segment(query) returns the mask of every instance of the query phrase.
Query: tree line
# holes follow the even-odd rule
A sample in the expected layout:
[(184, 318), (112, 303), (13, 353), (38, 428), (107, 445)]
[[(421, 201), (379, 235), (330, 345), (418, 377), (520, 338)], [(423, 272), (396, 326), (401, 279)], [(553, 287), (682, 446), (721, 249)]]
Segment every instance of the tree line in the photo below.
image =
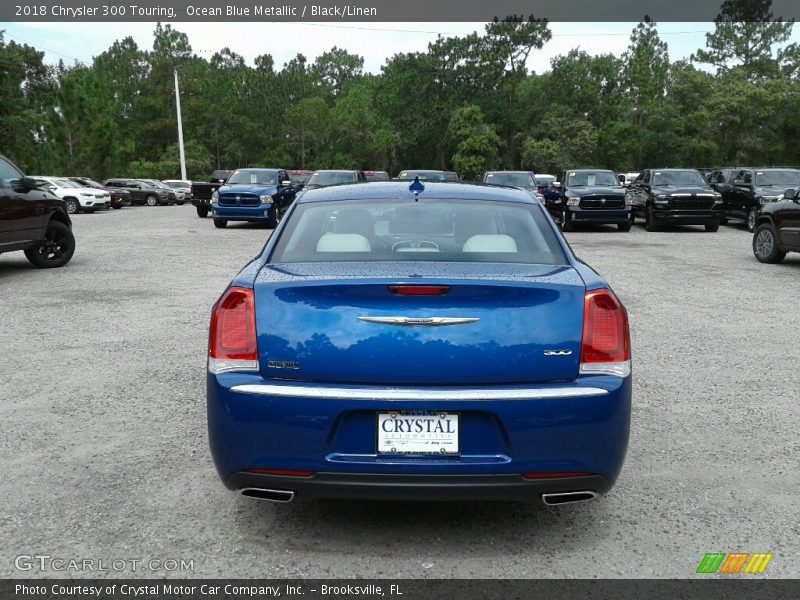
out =
[(463, 37), (440, 37), (423, 52), (397, 54), (388, 59), (378, 75), (364, 72), (364, 59), (334, 46), (311, 63), (301, 53), (278, 69), (269, 53), (258, 56), (252, 65), (226, 47), (207, 60), (194, 53), (185, 34), (168, 25), (156, 25), (151, 50), (139, 48), (130, 36), (118, 41), (88, 64), (46, 65), (43, 52), (0, 36), (0, 149), (29, 173), (172, 178), (179, 174), (173, 71), (179, 73), (188, 176), (203, 180), (213, 168), (257, 167), (382, 169), (394, 174), (401, 168), (450, 168), (469, 180), (488, 169), (528, 169), (553, 173), (572, 166), (594, 166), (629, 172), (650, 166), (793, 165), (800, 162), (800, 47), (789, 42), (793, 24), (772, 16), (770, 0), (726, 0), (704, 47), (685, 60), (672, 62), (654, 21), (646, 17), (632, 30), (627, 50), (620, 56), (604, 54), (592, 56), (577, 48), (553, 59), (548, 73), (529, 73), (526, 59), (550, 41), (552, 33), (546, 20), (516, 16), (486, 24), (484, 31)]

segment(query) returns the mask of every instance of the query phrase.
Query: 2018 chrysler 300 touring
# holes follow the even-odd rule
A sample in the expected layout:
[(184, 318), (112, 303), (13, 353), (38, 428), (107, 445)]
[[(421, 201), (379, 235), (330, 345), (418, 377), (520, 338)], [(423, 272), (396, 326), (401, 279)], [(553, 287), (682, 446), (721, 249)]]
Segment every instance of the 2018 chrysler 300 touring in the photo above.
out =
[(602, 277), (576, 258), (541, 204), (523, 190), (466, 184), (418, 181), (367, 183), (306, 191), (293, 205), (260, 254), (237, 275), (212, 309), (207, 377), (207, 402), (210, 445), (218, 472), (227, 487), (248, 496), (276, 501), (307, 497), (428, 500), (515, 499), (557, 504), (591, 499), (612, 487), (621, 469), (628, 445), (631, 399), (631, 352), (626, 310)]

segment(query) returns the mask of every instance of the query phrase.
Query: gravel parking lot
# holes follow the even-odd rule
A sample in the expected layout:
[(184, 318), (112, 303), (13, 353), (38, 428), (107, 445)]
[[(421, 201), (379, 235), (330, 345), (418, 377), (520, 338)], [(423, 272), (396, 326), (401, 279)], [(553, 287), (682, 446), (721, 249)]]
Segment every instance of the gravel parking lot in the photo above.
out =
[[(0, 255), (0, 448), (3, 472), (0, 495), (0, 577), (53, 576), (218, 577), (692, 577), (705, 552), (775, 552), (764, 577), (800, 577), (800, 522), (798, 518), (800, 431), (798, 351), (800, 255), (789, 255), (782, 265), (761, 265), (752, 255), (749, 232), (729, 225), (712, 234), (693, 227), (648, 234), (640, 224), (627, 234), (610, 227), (568, 234), (576, 253), (606, 277), (629, 309), (634, 349), (634, 406), (631, 443), (622, 476), (610, 494), (592, 503), (552, 508), (512, 504), (418, 504), (321, 501), (276, 505), (239, 497), (222, 486), (212, 465), (206, 437), (204, 374), (209, 308), (233, 276), (262, 246), (270, 230), (239, 223), (217, 231), (210, 220), (197, 218), (192, 207), (129, 208), (73, 218), (78, 247), (71, 263), (63, 269), (33, 270), (21, 253)], [(148, 569), (69, 572), (16, 570), (15, 556), (35, 554), (74, 559), (193, 561), (193, 570)]]

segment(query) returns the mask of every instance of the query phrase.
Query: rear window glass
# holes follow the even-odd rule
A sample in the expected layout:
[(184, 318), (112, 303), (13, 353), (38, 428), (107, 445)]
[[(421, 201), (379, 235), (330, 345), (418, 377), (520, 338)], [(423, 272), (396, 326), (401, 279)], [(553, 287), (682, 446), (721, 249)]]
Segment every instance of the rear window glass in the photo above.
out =
[(538, 204), (486, 201), (445, 200), (424, 202), (375, 200), (358, 200), (299, 204), (289, 219), (270, 259), (272, 263), (327, 262), (355, 261), (366, 262), (393, 261), (464, 262), (493, 262), (535, 264), (566, 264), (566, 258), (546, 217)]

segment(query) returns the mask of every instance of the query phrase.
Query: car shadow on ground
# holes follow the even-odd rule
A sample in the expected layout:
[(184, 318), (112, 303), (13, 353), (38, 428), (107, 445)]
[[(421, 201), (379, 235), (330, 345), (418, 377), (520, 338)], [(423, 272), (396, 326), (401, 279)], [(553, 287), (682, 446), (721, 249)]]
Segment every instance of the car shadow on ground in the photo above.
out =
[(238, 497), (235, 521), (240, 535), (251, 539), (255, 537), (271, 546), (285, 544), (295, 550), (314, 551), (319, 540), (335, 540), (339, 549), (362, 555), (391, 553), (393, 557), (412, 559), (419, 558), (418, 551), (421, 543), (432, 548), (446, 547), (449, 557), (474, 555), (478, 548), (485, 553), (487, 545), (495, 553), (514, 554), (518, 552), (521, 539), (530, 550), (548, 548), (554, 535), (578, 548), (586, 536), (593, 538), (603, 534), (597, 528), (585, 527), (589, 523), (607, 522), (608, 506), (602, 497), (589, 502), (550, 507), (534, 503), (504, 502), (416, 502), (317, 500), (298, 501), (284, 505)]
[(610, 233), (623, 234), (627, 232), (621, 232), (617, 226), (611, 224), (603, 225), (573, 224), (573, 231), (568, 233), (581, 233), (585, 232), (594, 233), (599, 233), (612, 234)]
[(232, 229), (247, 230), (260, 229), (269, 231), (272, 229), (268, 227), (267, 228), (266, 224), (257, 222), (231, 222), (229, 221), (224, 229)]
[[(708, 233), (703, 225), (685, 225), (661, 224), (657, 233)], [(646, 230), (644, 220), (638, 220), (633, 226), (643, 231)]]

